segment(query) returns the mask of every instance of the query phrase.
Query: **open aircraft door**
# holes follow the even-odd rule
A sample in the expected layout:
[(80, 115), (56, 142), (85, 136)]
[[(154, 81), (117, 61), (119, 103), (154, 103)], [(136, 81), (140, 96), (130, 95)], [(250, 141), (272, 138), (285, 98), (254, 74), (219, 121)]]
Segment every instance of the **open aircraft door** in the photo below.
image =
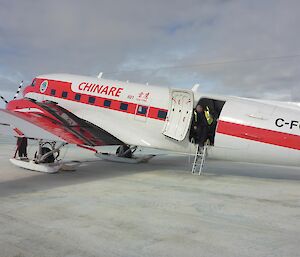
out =
[(193, 104), (194, 98), (192, 90), (175, 90), (170, 90), (170, 102), (168, 114), (166, 119), (165, 124), (163, 131), (164, 135), (179, 141), (181, 141), (185, 138), (187, 133), (189, 129), (193, 111)]

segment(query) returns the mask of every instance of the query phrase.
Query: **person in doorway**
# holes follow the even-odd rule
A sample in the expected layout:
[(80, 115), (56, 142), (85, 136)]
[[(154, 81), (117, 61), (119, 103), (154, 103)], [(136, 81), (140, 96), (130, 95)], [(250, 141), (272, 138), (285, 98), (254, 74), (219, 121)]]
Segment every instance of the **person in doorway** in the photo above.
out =
[(216, 126), (216, 121), (213, 114), (208, 106), (207, 105), (204, 111), (205, 115), (208, 125), (208, 137), (210, 145), (214, 145), (214, 141)]
[(210, 145), (212, 145), (213, 147), (214, 143), (215, 135), (216, 132), (217, 120), (214, 120), (212, 124), (209, 126), (208, 137)]
[(203, 147), (208, 137), (208, 123), (207, 119), (205, 115), (203, 106), (199, 105), (197, 105), (194, 111), (193, 116), (191, 131), (192, 132), (190, 136), (190, 138), (194, 138), (194, 142), (200, 146), (201, 147)]

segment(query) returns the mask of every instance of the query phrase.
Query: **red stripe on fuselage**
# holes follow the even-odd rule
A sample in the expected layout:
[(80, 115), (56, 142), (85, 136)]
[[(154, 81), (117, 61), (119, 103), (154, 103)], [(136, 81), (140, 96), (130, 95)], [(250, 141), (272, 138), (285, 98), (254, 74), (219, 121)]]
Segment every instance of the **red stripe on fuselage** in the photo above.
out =
[(263, 143), (289, 148), (297, 150), (300, 150), (300, 136), (292, 134), (271, 130), (245, 125), (234, 123), (219, 120), (217, 129), (217, 133), (223, 134), (231, 136), (250, 140)]
[[(131, 114), (140, 116), (144, 116), (149, 118), (158, 120), (165, 121), (165, 118), (158, 117), (158, 112), (163, 111), (167, 113), (168, 110), (151, 106), (148, 106), (144, 103), (138, 104), (130, 102), (119, 100), (103, 97), (74, 92), (71, 88), (72, 83), (68, 82), (53, 80), (46, 79), (42, 78), (37, 78), (35, 86), (31, 87), (26, 87), (25, 92), (27, 93), (32, 92), (40, 94), (70, 101), (89, 105), (90, 106), (94, 106)], [(149, 108), (146, 114), (141, 114), (137, 113), (138, 106), (146, 106)], [(48, 86), (45, 92), (43, 93), (40, 92), (40, 87), (41, 83), (46, 80), (48, 81)], [(127, 110), (120, 110), (120, 103), (128, 104)], [(110, 107), (104, 106), (104, 101), (107, 100), (111, 101)], [(95, 97), (95, 103), (89, 103), (89, 97)], [(82, 95), (79, 101), (75, 99), (76, 93)], [(62, 92), (67, 92), (68, 94), (66, 98), (62, 97)], [(51, 90), (56, 90), (55, 95), (51, 95)]]

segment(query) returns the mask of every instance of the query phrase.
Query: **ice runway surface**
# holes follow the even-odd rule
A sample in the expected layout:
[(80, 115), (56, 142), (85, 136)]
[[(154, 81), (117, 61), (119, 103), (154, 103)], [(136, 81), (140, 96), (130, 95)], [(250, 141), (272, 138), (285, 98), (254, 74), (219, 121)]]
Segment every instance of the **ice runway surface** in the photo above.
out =
[[(299, 256), (300, 248), (300, 169), (279, 168), (209, 161), (204, 170), (204, 176), (193, 176), (187, 170), (187, 157), (162, 156), (155, 158), (147, 164), (134, 165), (106, 162), (102, 161), (85, 164), (75, 172), (63, 172), (55, 175), (35, 173), (14, 167), (9, 163), (8, 158), (12, 152), (13, 146), (0, 144), (0, 257), (89, 256), (206, 256), (265, 256)], [(90, 153), (80, 149), (70, 149), (66, 157), (73, 159), (77, 157), (84, 158), (94, 157)]]

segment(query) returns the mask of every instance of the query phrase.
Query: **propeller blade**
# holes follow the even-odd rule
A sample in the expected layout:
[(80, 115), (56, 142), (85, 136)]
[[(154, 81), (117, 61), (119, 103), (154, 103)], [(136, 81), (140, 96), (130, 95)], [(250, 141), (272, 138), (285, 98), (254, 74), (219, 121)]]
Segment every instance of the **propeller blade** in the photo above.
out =
[(0, 96), (0, 97), (7, 105), (8, 101), (1, 95)]
[(20, 91), (23, 85), (23, 81), (22, 80), (15, 95), (13, 99), (14, 101), (18, 96)]

